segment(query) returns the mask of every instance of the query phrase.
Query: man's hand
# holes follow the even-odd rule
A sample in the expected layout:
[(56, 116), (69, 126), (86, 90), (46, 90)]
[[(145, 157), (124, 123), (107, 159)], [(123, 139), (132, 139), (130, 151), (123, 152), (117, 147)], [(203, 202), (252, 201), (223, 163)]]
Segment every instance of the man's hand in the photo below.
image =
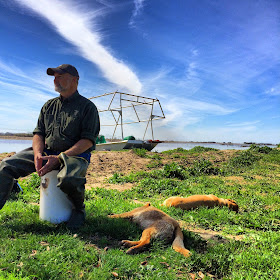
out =
[(36, 169), (38, 173), (39, 176), (42, 176), (51, 171), (59, 167), (60, 163), (58, 158), (59, 157), (55, 155), (52, 155), (48, 156), (42, 156), (41, 159), (45, 161), (46, 159), (47, 163), (45, 165), (38, 170)]
[(38, 154), (34, 154), (34, 162), (36, 171), (39, 172), (39, 171), (42, 167), (43, 160), (42, 158), (42, 154), (40, 153), (36, 153)]

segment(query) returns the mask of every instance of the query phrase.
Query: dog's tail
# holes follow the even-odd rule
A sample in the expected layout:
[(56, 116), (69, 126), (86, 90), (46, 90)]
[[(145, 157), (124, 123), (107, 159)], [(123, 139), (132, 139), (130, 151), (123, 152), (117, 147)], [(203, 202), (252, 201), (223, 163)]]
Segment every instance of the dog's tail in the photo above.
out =
[(172, 244), (172, 248), (177, 252), (178, 252), (186, 257), (189, 257), (191, 254), (191, 252), (184, 247), (183, 236), (183, 234), (181, 229), (178, 225), (175, 230), (175, 236), (174, 240)]

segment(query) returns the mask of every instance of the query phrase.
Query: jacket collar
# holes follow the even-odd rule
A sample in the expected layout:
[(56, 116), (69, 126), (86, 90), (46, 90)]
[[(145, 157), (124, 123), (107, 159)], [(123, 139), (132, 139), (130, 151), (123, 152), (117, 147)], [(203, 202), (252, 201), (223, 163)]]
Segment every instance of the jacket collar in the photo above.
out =
[(76, 100), (80, 95), (78, 91), (77, 90), (74, 94), (67, 98), (62, 98), (61, 94), (59, 97), (59, 98), (61, 101), (62, 102), (72, 102)]

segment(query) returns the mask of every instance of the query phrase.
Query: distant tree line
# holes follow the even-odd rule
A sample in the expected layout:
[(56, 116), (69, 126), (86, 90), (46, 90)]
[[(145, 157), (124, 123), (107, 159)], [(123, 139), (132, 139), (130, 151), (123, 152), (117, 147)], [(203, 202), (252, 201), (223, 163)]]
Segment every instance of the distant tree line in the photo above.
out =
[(30, 132), (29, 134), (29, 132), (23, 133), (16, 133), (6, 132), (4, 133), (0, 132), (0, 136), (9, 136), (24, 137), (32, 137), (33, 135), (34, 134)]

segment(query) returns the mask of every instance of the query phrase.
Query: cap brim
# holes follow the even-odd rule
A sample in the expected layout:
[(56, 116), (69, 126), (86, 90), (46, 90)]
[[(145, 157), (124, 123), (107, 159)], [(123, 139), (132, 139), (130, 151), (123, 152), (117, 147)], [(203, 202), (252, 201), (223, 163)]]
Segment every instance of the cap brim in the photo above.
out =
[(47, 70), (47, 74), (52, 76), (55, 74), (53, 73), (57, 73), (62, 74), (66, 72), (58, 68), (48, 68)]

